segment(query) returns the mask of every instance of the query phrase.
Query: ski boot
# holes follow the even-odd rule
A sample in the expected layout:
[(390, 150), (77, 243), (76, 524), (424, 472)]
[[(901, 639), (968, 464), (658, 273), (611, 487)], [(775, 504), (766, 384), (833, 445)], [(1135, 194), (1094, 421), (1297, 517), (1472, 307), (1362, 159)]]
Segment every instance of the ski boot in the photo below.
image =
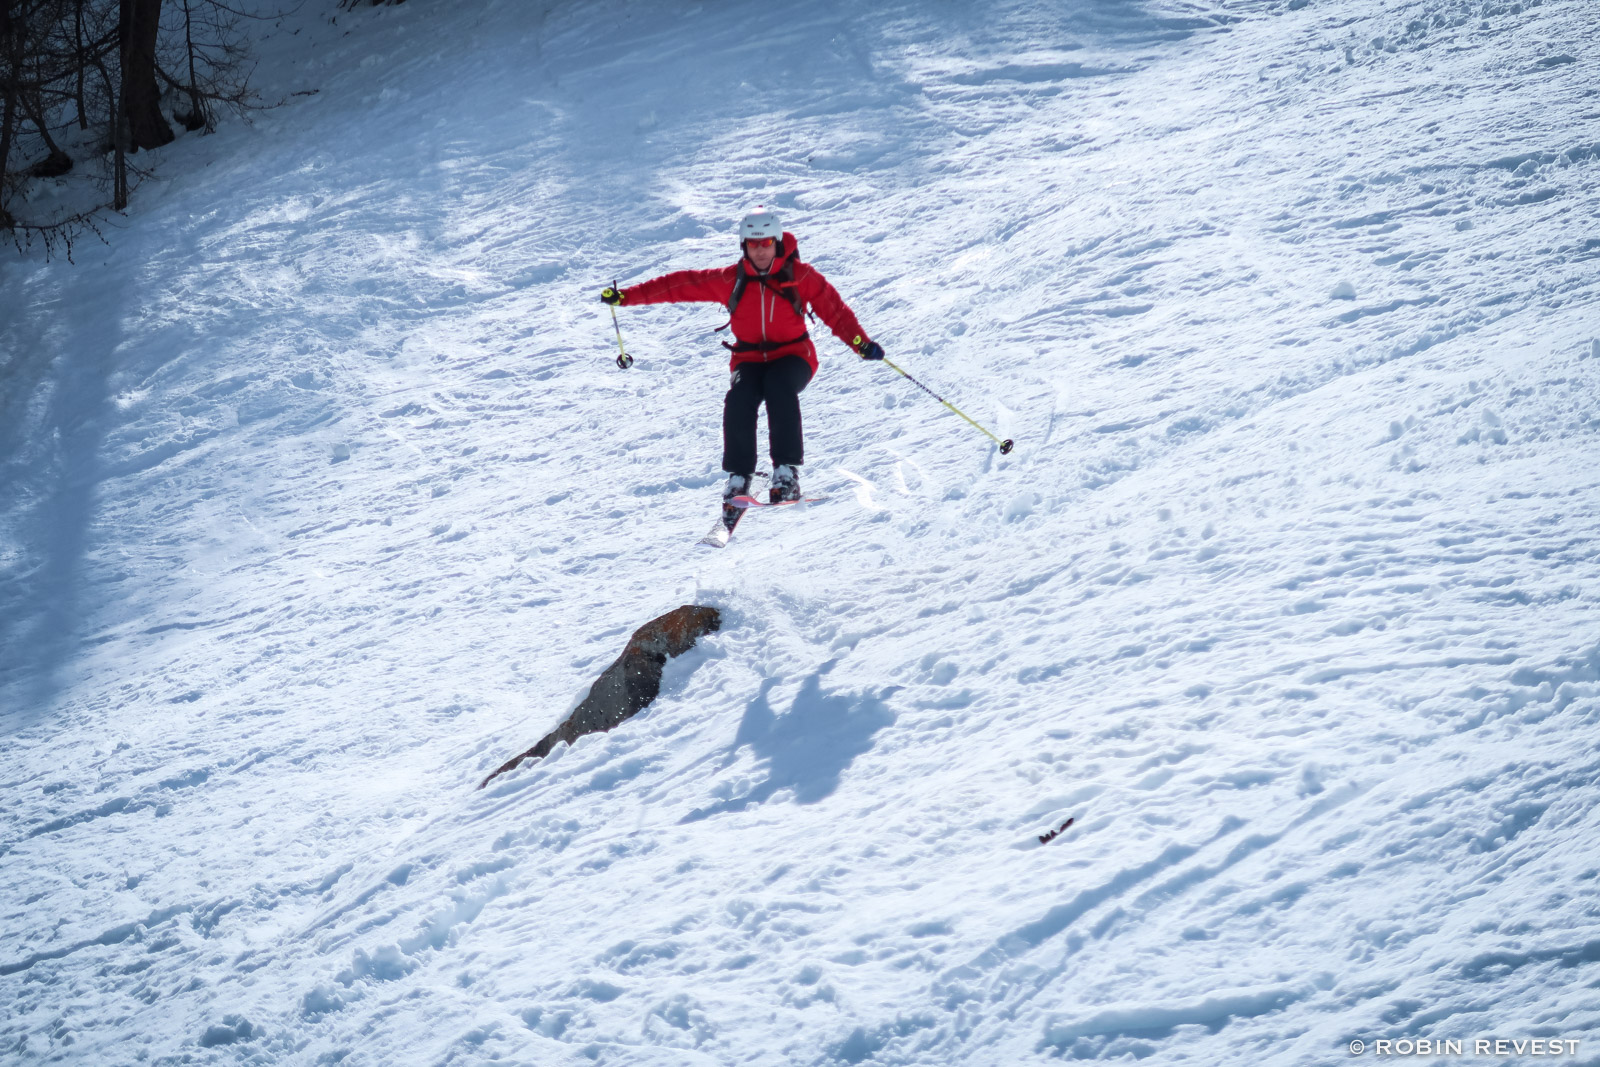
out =
[(773, 504), (801, 499), (797, 468), (793, 465), (787, 464), (775, 464), (772, 471), (769, 501)]
[(723, 491), (722, 522), (729, 536), (745, 514), (745, 505), (734, 503), (734, 498), (747, 495), (751, 492), (752, 475), (732, 473), (729, 477)]
[(751, 487), (752, 476), (748, 474), (740, 474), (734, 473), (729, 475), (727, 482), (723, 490), (723, 501), (726, 506), (735, 496), (749, 495)]

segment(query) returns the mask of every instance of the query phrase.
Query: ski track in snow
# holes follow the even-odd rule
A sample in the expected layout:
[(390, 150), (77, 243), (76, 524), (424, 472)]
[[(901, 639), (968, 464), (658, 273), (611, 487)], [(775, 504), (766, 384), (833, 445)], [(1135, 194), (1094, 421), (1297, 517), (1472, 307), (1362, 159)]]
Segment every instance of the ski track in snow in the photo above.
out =
[[(1600, 146), (1595, 13), (1587, 0), (1172, 0), (960, 5), (412, 4), (287, 18), (263, 47), (264, 95), (320, 92), (170, 148), (105, 248), (80, 245), (78, 263), (0, 262), (0, 467), (9, 504), (0, 521), (0, 784), (0, 1061), (22, 1063), (1007, 1064), (1069, 1058), (1272, 1064), (1346, 1063), (1352, 1037), (1588, 1036), (1596, 1028), (1600, 637), (1595, 631)], [(692, 545), (714, 514), (723, 361), (707, 307), (624, 311), (633, 370), (617, 372), (598, 287), (732, 258), (731, 222), (756, 199), (772, 204), (894, 359), (1018, 446), (1008, 458), (902, 381), (828, 340), (806, 401), (811, 509), (750, 515), (723, 554)], [(725, 627), (667, 668), (660, 697), (642, 716), (474, 791), (482, 776), (558, 722), (643, 621), (691, 600), (720, 606)]]

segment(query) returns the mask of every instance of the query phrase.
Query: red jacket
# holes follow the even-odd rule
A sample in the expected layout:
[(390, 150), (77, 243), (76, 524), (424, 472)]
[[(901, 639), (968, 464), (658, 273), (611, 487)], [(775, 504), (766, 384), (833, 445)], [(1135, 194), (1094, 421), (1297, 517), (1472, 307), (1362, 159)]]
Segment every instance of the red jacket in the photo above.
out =
[[(815, 347), (807, 335), (807, 320), (796, 311), (789, 297), (792, 292), (824, 322), (838, 338), (856, 350), (867, 340), (854, 314), (819, 270), (798, 259), (795, 237), (785, 231), (776, 257), (766, 275), (757, 275), (745, 259), (720, 269), (677, 271), (622, 290), (624, 305), (688, 302), (728, 303), (741, 269), (747, 272), (744, 291), (730, 321), (734, 341), (743, 345), (774, 345), (769, 349), (735, 349), (730, 362), (730, 370), (745, 362), (771, 361), (788, 355), (802, 355), (815, 374), (818, 360)], [(786, 265), (793, 262), (792, 280), (780, 279)]]

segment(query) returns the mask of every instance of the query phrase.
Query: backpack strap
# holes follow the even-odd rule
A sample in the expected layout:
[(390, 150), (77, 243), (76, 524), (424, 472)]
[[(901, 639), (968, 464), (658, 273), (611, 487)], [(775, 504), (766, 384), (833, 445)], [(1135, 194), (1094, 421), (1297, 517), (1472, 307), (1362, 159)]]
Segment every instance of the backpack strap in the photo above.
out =
[(794, 263), (792, 259), (776, 274), (751, 276), (760, 284), (788, 303), (803, 320), (806, 314), (804, 303), (799, 294), (798, 285), (795, 279)]
[(727, 305), (730, 322), (719, 328), (717, 333), (729, 326), (750, 280), (754, 279), (760, 285), (768, 289), (791, 305), (803, 322), (807, 314), (805, 303), (799, 293), (795, 268), (798, 252), (797, 246), (781, 270), (773, 275), (751, 274), (747, 272), (745, 259), (741, 257), (736, 275)]

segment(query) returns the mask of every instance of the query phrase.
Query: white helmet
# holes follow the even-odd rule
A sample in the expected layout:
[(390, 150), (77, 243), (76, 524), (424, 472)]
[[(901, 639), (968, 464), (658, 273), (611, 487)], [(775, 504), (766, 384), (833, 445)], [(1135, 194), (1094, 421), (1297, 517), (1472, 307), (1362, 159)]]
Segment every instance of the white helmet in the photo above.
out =
[(743, 217), (740, 226), (740, 241), (765, 238), (782, 239), (782, 227), (775, 213), (768, 209), (763, 205), (757, 205), (753, 211)]

